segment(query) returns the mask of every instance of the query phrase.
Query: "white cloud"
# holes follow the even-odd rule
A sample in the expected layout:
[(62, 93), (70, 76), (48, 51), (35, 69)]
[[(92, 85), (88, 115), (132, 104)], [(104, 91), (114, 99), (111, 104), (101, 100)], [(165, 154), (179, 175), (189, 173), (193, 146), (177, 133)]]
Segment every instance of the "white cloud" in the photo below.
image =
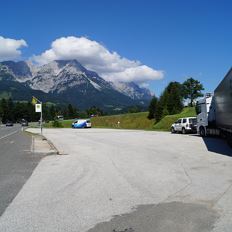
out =
[(44, 64), (54, 60), (61, 60), (76, 59), (84, 66), (88, 69), (95, 71), (106, 80), (115, 81), (127, 81), (125, 82), (133, 81), (139, 83), (145, 82), (151, 80), (155, 80), (163, 78), (164, 72), (159, 70), (154, 70), (154, 69), (142, 64), (138, 61), (128, 59), (121, 56), (115, 52), (109, 51), (106, 47), (95, 41), (89, 39), (85, 37), (78, 37), (71, 36), (67, 37), (63, 37), (59, 38), (52, 42), (50, 49), (45, 51), (41, 55), (35, 56), (32, 59), (40, 64)]
[(149, 83), (144, 83), (144, 82), (140, 84), (139, 87), (144, 88), (149, 88), (150, 87)]
[(122, 80), (127, 81), (125, 82), (135, 81), (140, 83), (146, 81), (150, 80), (159, 79), (163, 77), (163, 72), (155, 70), (145, 65), (139, 65), (135, 67), (130, 67), (120, 72), (112, 73), (111, 75), (111, 79)]
[(26, 41), (22, 39), (18, 40), (7, 38), (3, 38), (5, 37), (0, 36), (0, 61), (7, 60), (15, 59), (20, 57), (21, 53), (20, 49), (23, 47), (27, 46), (27, 45)]

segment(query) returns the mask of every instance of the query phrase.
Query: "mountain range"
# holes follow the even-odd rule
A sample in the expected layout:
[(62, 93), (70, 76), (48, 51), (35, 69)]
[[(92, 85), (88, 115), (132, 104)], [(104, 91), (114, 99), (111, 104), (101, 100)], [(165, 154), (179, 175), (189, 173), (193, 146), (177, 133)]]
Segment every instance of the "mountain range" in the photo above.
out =
[(70, 103), (81, 109), (84, 109), (94, 105), (106, 110), (119, 110), (129, 106), (135, 105), (146, 106), (150, 100), (152, 96), (148, 89), (139, 87), (135, 82), (109, 82), (105, 80), (96, 73), (87, 69), (76, 60), (56, 60), (41, 66), (35, 65), (28, 61), (8, 61), (0, 62), (0, 98), (5, 97), (11, 97), (15, 100), (23, 101), (24, 100), (30, 100), (33, 95), (39, 98), (43, 101), (48, 101), (56, 103)]

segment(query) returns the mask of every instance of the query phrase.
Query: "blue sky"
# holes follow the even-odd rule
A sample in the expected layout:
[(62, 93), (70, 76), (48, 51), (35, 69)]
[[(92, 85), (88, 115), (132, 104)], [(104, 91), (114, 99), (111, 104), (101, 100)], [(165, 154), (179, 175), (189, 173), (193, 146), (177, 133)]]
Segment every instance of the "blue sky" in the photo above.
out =
[(143, 64), (156, 70), (164, 70), (164, 76), (162, 80), (148, 81), (152, 90), (158, 95), (170, 81), (177, 81), (182, 82), (189, 76), (199, 79), (204, 85), (207, 93), (213, 91), (231, 66), (232, 36), (231, 26), (232, 22), (231, 12), (232, 2), (223, 0), (199, 1), (169, 0), (151, 1), (145, 0), (141, 1), (123, 0), (112, 1), (108, 0), (84, 1), (73, 0), (57, 1), (34, 0), (6, 1), (0, 0), (1, 9), (0, 20), (0, 37), (25, 40), (28, 46), (22, 49), (22, 58), (27, 59), (34, 55), (38, 55), (51, 48), (51, 43), (58, 38), (70, 36), (80, 37), (84, 36), (103, 45), (111, 51), (115, 51), (121, 56), (131, 60), (138, 60)]

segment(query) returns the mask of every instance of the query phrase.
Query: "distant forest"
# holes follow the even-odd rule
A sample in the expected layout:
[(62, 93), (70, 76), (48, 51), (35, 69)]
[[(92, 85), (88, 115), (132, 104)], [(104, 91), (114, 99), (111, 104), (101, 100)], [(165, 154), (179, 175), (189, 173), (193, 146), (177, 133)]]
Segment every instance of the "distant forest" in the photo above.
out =
[[(188, 78), (184, 83), (174, 82), (170, 82), (159, 97), (154, 96), (150, 102), (148, 109), (149, 113), (148, 114), (148, 119), (154, 119), (158, 122), (166, 115), (170, 115), (180, 113), (184, 107), (183, 100), (189, 100), (189, 105), (193, 106), (197, 98), (203, 95), (201, 90), (205, 90), (203, 86), (199, 81), (192, 78)], [(11, 98), (6, 99), (2, 98), (0, 101), (0, 122), (5, 123), (8, 121), (19, 122), (23, 119), (27, 120), (28, 122), (32, 122), (39, 121), (40, 117), (40, 113), (35, 113), (35, 106), (30, 102), (23, 102), (15, 101)], [(98, 116), (107, 115), (99, 107), (93, 106), (85, 110), (80, 110), (72, 105), (70, 104), (62, 105), (50, 103), (43, 103), (43, 120), (48, 121), (55, 120), (58, 115), (62, 115), (64, 119), (87, 118), (93, 116)], [(145, 108), (140, 106), (135, 105), (127, 108), (122, 113), (135, 113), (147, 110)], [(117, 112), (113, 112), (110, 114), (117, 114)]]
[[(13, 98), (2, 98), (0, 101), (0, 123), (6, 123), (7, 121), (20, 122), (23, 118), (29, 122), (35, 122), (40, 120), (40, 113), (35, 113), (35, 105), (32, 104), (32, 102), (13, 101)], [(71, 104), (54, 104), (49, 102), (47, 103), (43, 103), (43, 121), (47, 121), (46, 122), (57, 119), (57, 115), (62, 115), (64, 119), (88, 118), (92, 116), (101, 116), (110, 114), (110, 112), (105, 112), (97, 106), (92, 106), (85, 110), (80, 110)], [(146, 108), (140, 106), (134, 105), (135, 106), (130, 106), (124, 109), (123, 113), (135, 113), (143, 111), (146, 111)], [(116, 114), (118, 112), (112, 112), (111, 114)]]
[[(32, 122), (39, 121), (40, 117), (40, 113), (36, 113), (35, 110), (35, 106), (30, 102), (14, 102), (11, 98), (7, 99), (1, 99), (0, 102), (0, 122), (5, 123), (8, 121), (16, 122), (20, 122), (23, 119), (27, 120), (28, 122)], [(104, 114), (102, 110), (97, 107), (94, 106), (84, 111), (81, 111), (74, 107), (70, 104), (66, 105), (56, 105), (49, 103), (45, 104), (43, 104), (43, 120), (46, 121), (55, 120), (58, 115), (62, 115), (65, 119), (82, 118), (86, 118), (91, 116), (92, 115), (102, 115)]]

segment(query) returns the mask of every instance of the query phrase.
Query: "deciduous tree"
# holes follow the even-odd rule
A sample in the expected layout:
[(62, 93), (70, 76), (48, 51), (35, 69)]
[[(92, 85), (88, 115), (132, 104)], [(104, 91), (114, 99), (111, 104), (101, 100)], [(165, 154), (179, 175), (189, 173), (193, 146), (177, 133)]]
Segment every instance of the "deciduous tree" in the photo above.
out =
[(192, 77), (190, 78), (189, 78), (182, 84), (183, 88), (183, 95), (185, 99), (189, 99), (190, 101), (190, 106), (193, 106), (194, 101), (199, 97), (203, 96), (202, 91), (203, 89), (204, 91), (203, 85), (197, 80), (192, 78)]

